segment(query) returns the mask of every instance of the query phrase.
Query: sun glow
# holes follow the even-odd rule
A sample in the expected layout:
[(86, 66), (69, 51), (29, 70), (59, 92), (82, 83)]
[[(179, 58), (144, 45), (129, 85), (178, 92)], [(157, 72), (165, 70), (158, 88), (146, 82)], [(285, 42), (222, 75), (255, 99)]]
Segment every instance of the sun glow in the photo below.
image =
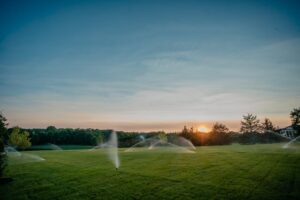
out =
[(200, 132), (207, 133), (209, 132), (209, 129), (204, 126), (200, 126), (197, 130)]

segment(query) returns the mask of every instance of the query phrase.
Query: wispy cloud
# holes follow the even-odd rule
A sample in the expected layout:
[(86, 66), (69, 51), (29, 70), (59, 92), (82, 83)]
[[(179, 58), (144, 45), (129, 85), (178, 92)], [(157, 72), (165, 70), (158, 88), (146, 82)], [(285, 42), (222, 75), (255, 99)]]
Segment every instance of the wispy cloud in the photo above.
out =
[[(129, 10), (121, 5), (117, 7), (108, 4), (87, 2), (79, 5), (71, 3), (65, 9), (58, 5), (51, 7), (47, 14), (39, 13), (48, 9), (41, 4), (41, 11), (33, 9), (20, 12), (12, 19), (8, 13), (2, 12), (12, 24), (2, 24), (1, 30), (5, 30), (5, 36), (0, 42), (0, 98), (1, 108), (10, 120), (12, 125), (40, 126), (52, 123), (60, 125), (71, 126), (115, 127), (128, 129), (151, 128), (156, 129), (178, 127), (185, 123), (225, 121), (236, 127), (242, 115), (249, 112), (258, 114), (262, 117), (271, 117), (281, 123), (287, 123), (289, 111), (300, 103), (299, 77), (300, 72), (299, 63), (300, 41), (298, 19), (294, 8), (282, 3), (290, 12), (281, 12), (277, 6), (265, 13), (265, 6), (253, 1), (252, 6), (241, 4), (228, 6), (223, 4), (215, 5), (205, 2), (186, 4), (176, 2), (171, 6), (166, 4), (144, 3), (128, 6)], [(235, 12), (229, 12), (225, 7)]]

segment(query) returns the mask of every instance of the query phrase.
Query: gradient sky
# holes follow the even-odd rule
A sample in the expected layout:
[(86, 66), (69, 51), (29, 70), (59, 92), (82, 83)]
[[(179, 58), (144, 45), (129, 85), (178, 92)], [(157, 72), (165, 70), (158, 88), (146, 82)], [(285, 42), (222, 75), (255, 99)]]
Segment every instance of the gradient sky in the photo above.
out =
[(231, 128), (238, 130), (242, 116), (247, 113), (257, 114), (261, 119), (268, 117), (278, 126), (290, 125), (289, 112), (300, 105), (300, 7), (299, 1), (167, 1), (26, 1), (0, 0), (0, 109), (8, 119), (11, 126), (18, 125), (22, 127), (46, 127), (51, 124), (60, 127), (75, 127), (110, 128), (121, 130), (180, 130), (184, 124), (197, 126), (204, 125), (209, 127), (215, 121), (223, 122)]

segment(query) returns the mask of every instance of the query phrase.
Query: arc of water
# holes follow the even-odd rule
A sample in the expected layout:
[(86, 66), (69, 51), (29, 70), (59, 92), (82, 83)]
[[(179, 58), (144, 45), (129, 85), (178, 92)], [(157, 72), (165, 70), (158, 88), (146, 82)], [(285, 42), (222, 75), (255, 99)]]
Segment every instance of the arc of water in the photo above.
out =
[(164, 141), (160, 139), (154, 138), (150, 138), (146, 139), (143, 141), (137, 143), (131, 147), (125, 150), (125, 152), (130, 152), (135, 151), (135, 148), (140, 146), (147, 147), (148, 150), (150, 150), (154, 148), (159, 144), (166, 144), (170, 146), (175, 147), (178, 149), (184, 150), (186, 152), (193, 152), (195, 151), (192, 151), (196, 149), (192, 143), (188, 140), (184, 138), (180, 137), (176, 138), (179, 140), (180, 144), (185, 145), (183, 146), (178, 145), (168, 142)]
[[(37, 155), (35, 155), (27, 153), (21, 153), (14, 148), (9, 146), (7, 147), (5, 147), (5, 152), (6, 152), (8, 156), (8, 160), (12, 159), (16, 161), (16, 163), (13, 163), (13, 164), (20, 163), (33, 162), (40, 161), (44, 161), (45, 159)], [(12, 164), (11, 162), (8, 163), (11, 164)]]
[(196, 148), (192, 143), (191, 141), (187, 140), (187, 139), (180, 136), (179, 135), (178, 140), (180, 140), (181, 143), (185, 143), (187, 146), (188, 147), (193, 148), (191, 149), (196, 150)]
[(110, 146), (106, 143), (102, 144), (97, 144), (99, 145), (92, 147), (94, 148), (89, 149), (89, 151), (92, 151), (97, 149), (109, 147)]
[(180, 146), (170, 143), (167, 143), (174, 147), (179, 148), (180, 148), (185, 151), (187, 152), (194, 153), (195, 153), (195, 152), (188, 149), (184, 147)]
[(159, 143), (163, 143), (163, 141), (159, 140), (157, 141), (156, 141), (152, 144), (150, 145), (148, 149), (151, 149), (149, 150), (153, 149), (153, 147)]
[(140, 146), (144, 146), (148, 145), (149, 142), (150, 144), (150, 145), (154, 142), (155, 142), (158, 140), (153, 138), (149, 138), (147, 139), (146, 139), (142, 141), (135, 144), (129, 148), (124, 151), (127, 152), (131, 152), (135, 150), (133, 149)]
[(166, 144), (174, 148), (182, 150), (183, 152), (194, 153), (195, 153), (195, 152), (188, 149), (184, 147), (176, 145), (172, 143), (161, 141), (159, 139), (159, 141), (152, 145), (151, 148), (149, 147), (150, 150), (154, 148), (156, 148), (154, 147), (160, 143), (162, 144)]
[(57, 145), (56, 144), (48, 143), (48, 147), (49, 146), (51, 150), (55, 150), (62, 151), (63, 149)]
[(300, 140), (300, 136), (299, 136), (295, 138), (289, 141), (289, 142), (282, 146), (282, 148), (288, 148), (290, 145), (291, 144), (298, 140), (299, 138)]
[(19, 156), (23, 155), (14, 148), (10, 146), (8, 146), (4, 148), (4, 150), (5, 152), (10, 154), (11, 153), (15, 156), (21, 157)]

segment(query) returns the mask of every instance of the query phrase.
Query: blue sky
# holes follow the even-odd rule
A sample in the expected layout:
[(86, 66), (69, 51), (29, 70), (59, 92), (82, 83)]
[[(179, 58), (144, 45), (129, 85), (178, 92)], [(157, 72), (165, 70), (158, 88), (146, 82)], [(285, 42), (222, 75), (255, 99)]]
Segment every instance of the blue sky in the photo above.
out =
[(268, 117), (279, 126), (289, 125), (289, 113), (292, 108), (300, 106), (300, 56), (300, 4), (296, 1), (106, 1), (6, 1), (0, 0), (0, 108), (12, 126), (17, 125), (24, 127), (45, 127), (51, 124), (60, 127), (80, 127), (111, 128), (127, 130), (178, 130), (185, 124), (197, 126), (205, 125), (209, 126), (216, 121), (225, 122), (231, 129), (238, 129), (242, 114), (255, 113), (261, 118)]

